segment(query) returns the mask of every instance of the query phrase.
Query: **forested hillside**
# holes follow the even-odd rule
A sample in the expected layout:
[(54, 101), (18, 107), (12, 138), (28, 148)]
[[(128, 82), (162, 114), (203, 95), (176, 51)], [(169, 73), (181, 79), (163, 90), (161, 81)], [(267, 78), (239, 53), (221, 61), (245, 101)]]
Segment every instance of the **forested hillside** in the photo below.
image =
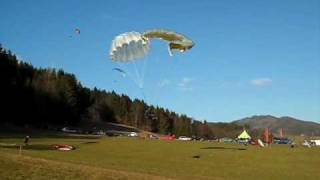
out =
[(81, 85), (73, 74), (67, 73), (60, 69), (45, 68), (35, 68), (31, 64), (17, 60), (17, 57), (11, 52), (2, 48), (0, 50), (0, 56), (1, 102), (1, 114), (0, 123), (9, 123), (24, 127), (32, 126), (39, 128), (47, 128), (51, 126), (76, 126), (81, 122), (87, 121), (94, 122), (114, 122), (134, 126), (138, 128), (162, 134), (171, 133), (177, 136), (182, 135), (195, 136), (207, 138), (213, 138), (221, 136), (233, 136), (242, 130), (242, 126), (222, 124), (217, 124), (198, 121), (191, 118), (160, 107), (155, 107), (151, 105), (147, 105), (144, 101), (137, 99), (131, 99), (125, 94), (120, 95), (113, 91), (110, 92), (96, 88), (90, 89)]

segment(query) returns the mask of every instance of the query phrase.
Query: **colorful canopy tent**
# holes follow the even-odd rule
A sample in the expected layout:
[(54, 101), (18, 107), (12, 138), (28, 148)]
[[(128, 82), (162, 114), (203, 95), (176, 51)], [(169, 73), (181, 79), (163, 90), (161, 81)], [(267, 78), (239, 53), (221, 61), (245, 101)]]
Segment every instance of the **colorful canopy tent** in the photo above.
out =
[(251, 139), (251, 137), (247, 132), (246, 130), (242, 130), (244, 131), (236, 138), (241, 139)]

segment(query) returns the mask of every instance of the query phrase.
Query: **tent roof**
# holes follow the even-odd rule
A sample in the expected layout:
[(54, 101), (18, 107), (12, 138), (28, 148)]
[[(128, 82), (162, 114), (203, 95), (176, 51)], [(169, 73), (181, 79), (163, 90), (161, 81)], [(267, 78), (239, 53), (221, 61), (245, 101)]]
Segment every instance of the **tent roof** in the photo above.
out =
[(238, 136), (239, 140), (240, 138), (243, 139), (251, 139), (251, 137), (247, 132), (246, 130), (242, 130), (244, 131)]

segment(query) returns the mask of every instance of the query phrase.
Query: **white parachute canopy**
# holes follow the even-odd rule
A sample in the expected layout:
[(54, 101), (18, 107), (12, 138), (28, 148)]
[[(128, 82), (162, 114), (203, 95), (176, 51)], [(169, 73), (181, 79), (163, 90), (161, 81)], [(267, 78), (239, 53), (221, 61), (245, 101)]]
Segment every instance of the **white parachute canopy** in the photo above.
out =
[(129, 62), (138, 59), (143, 58), (148, 52), (150, 48), (149, 44), (149, 40), (143, 37), (140, 33), (136, 32), (126, 32), (128, 33), (121, 34), (115, 37), (112, 43), (109, 53), (111, 59), (115, 61), (125, 62)]

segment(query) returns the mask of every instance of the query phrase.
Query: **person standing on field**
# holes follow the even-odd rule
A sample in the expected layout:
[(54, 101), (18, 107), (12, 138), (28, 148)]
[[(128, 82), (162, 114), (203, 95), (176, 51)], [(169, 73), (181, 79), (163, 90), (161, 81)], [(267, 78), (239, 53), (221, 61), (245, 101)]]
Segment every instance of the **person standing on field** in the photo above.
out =
[(28, 145), (29, 139), (31, 137), (27, 136), (26, 135), (24, 142), (25, 145)]

